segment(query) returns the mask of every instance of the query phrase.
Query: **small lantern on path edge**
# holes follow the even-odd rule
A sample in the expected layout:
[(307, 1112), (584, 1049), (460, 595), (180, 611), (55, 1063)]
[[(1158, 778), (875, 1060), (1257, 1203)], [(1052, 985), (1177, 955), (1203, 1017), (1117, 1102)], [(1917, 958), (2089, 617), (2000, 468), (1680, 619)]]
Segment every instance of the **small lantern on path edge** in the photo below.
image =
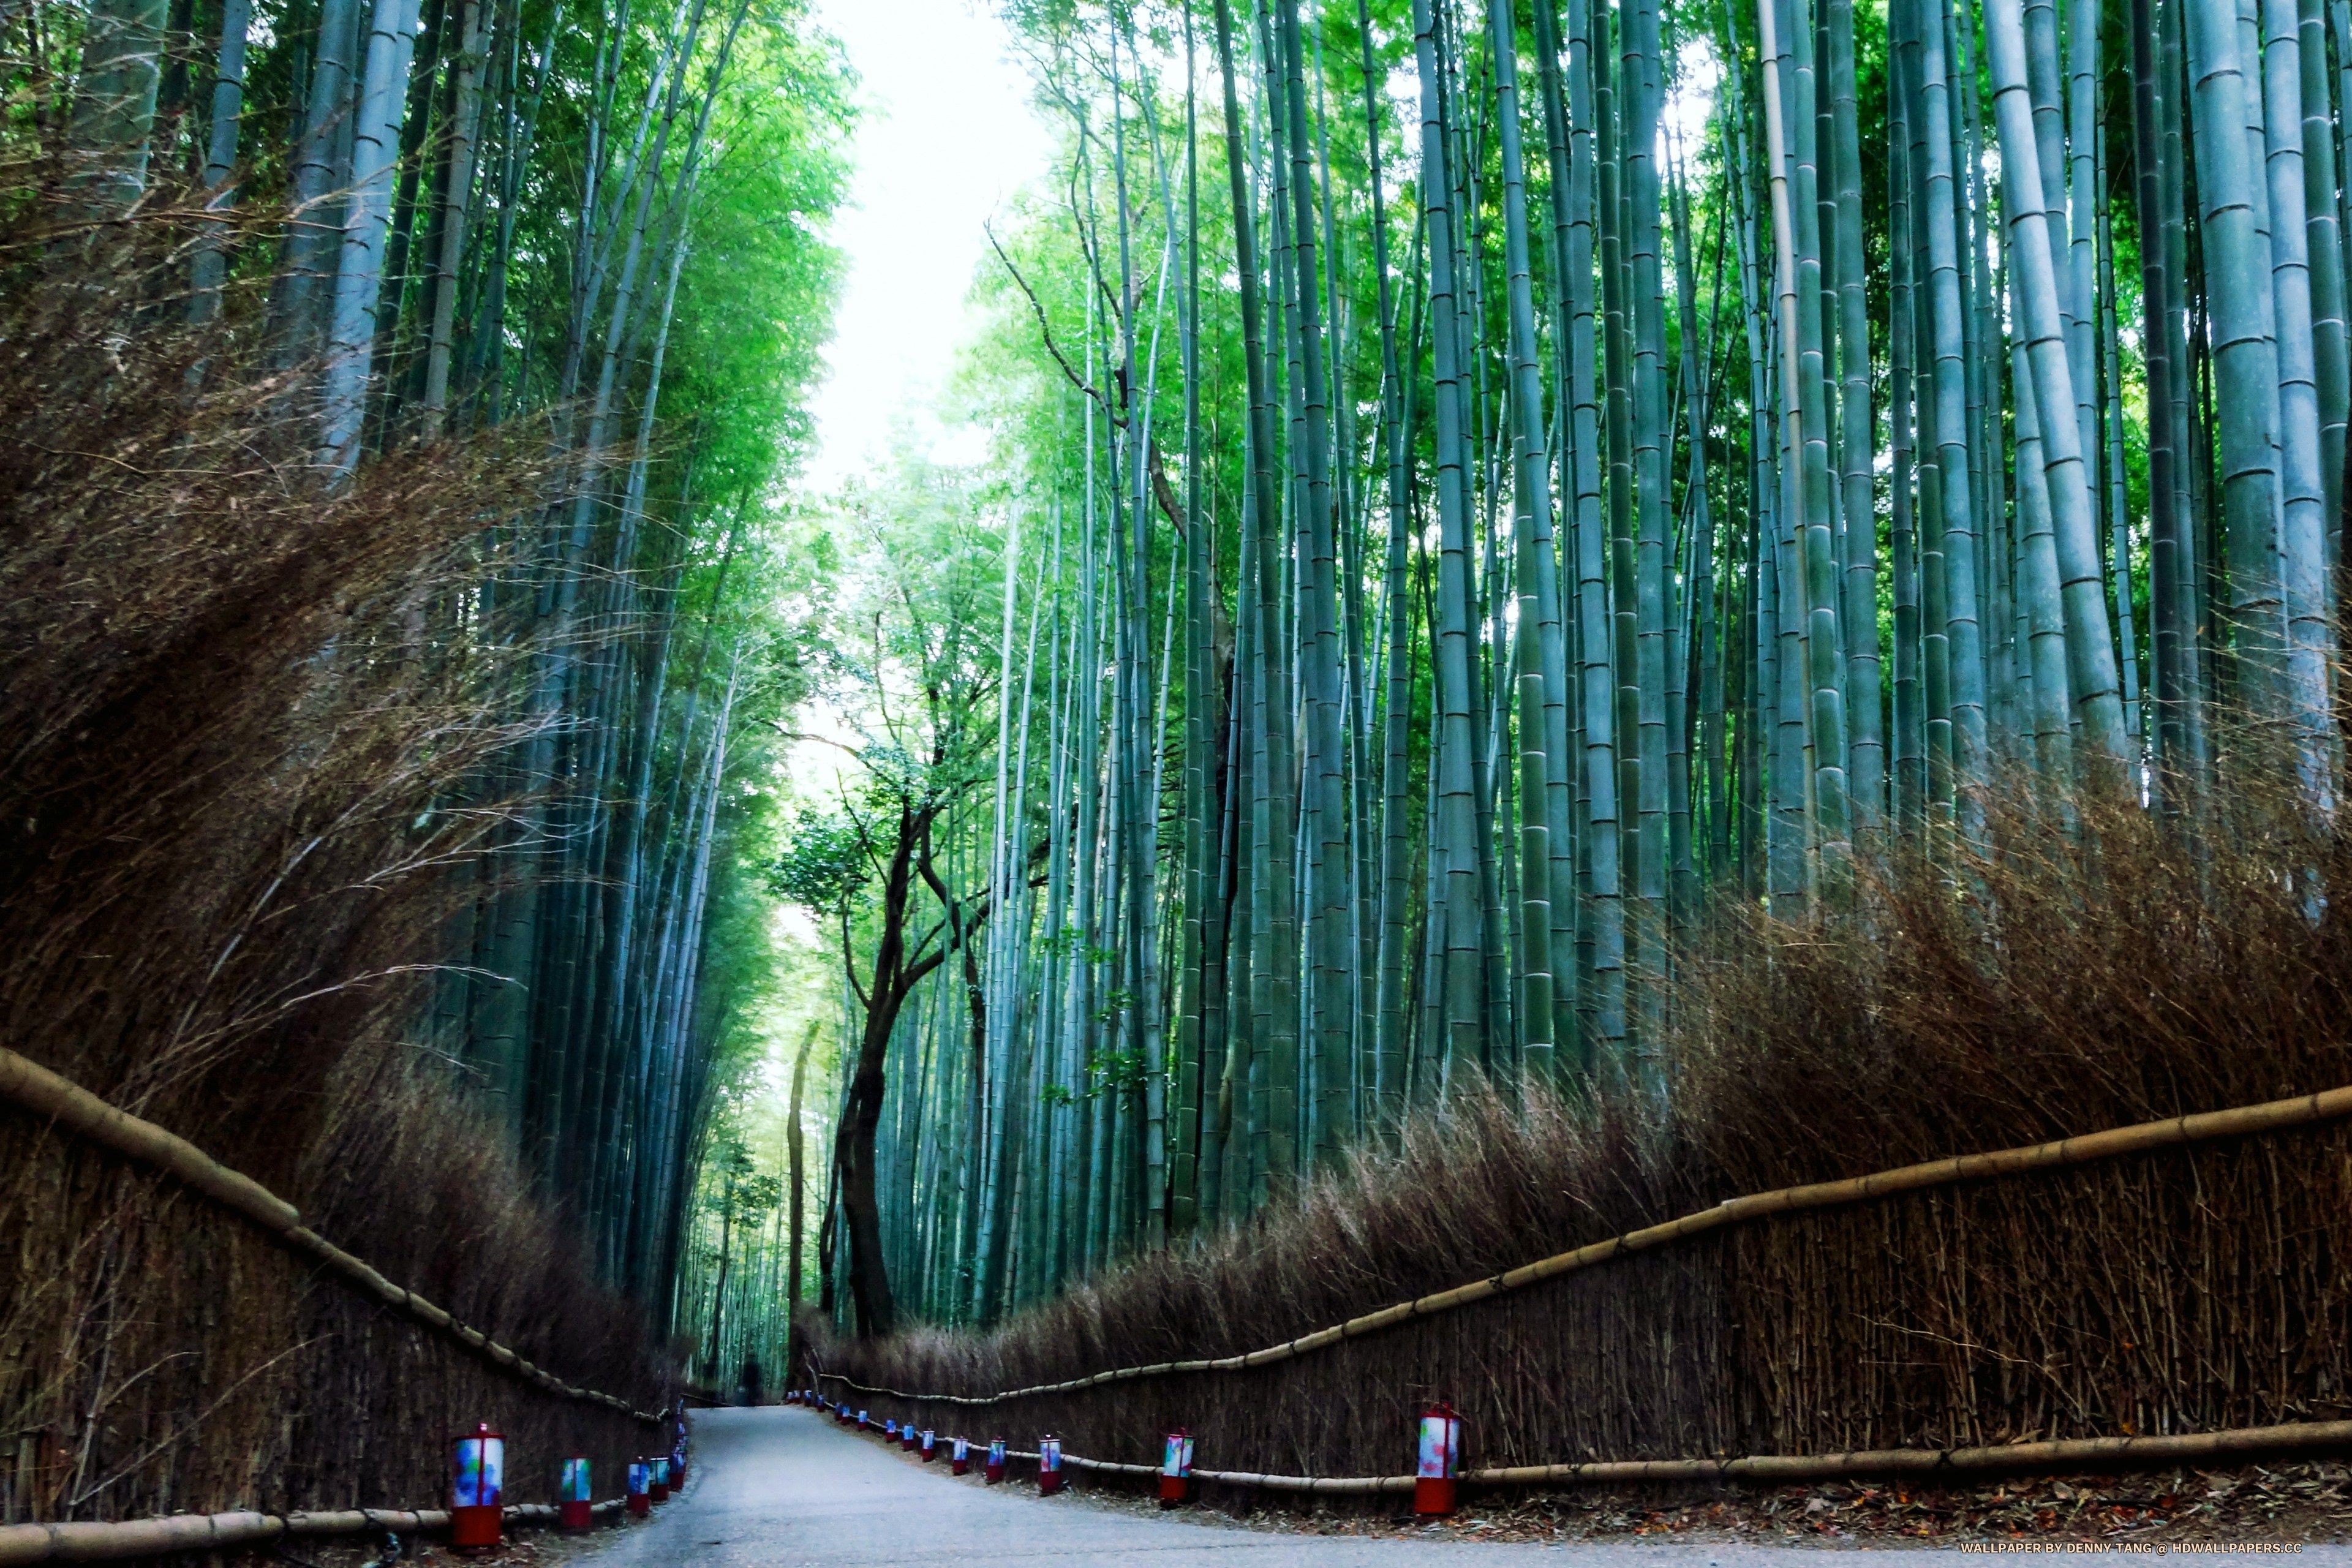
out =
[(586, 1457), (575, 1454), (563, 1461), (559, 1488), (559, 1524), (566, 1531), (583, 1531), (592, 1528), (593, 1520), (590, 1461)]
[(936, 1458), (936, 1442), (934, 1431), (930, 1429), (923, 1429), (919, 1436), (919, 1451), (922, 1461), (927, 1464), (933, 1462)]
[(643, 1518), (650, 1513), (650, 1467), (642, 1458), (630, 1463), (626, 1468), (626, 1488), (625, 1509), (629, 1516)]
[(986, 1483), (992, 1486), (1000, 1483), (1004, 1479), (1006, 1463), (1006, 1443), (1003, 1437), (992, 1440), (985, 1461), (984, 1473)]
[(479, 1423), (473, 1431), (454, 1440), (452, 1461), (450, 1544), (460, 1551), (496, 1549), (502, 1542), (503, 1436)]
[(1061, 1445), (1059, 1436), (1048, 1435), (1041, 1437), (1039, 1454), (1039, 1490), (1041, 1496), (1054, 1495), (1061, 1489), (1063, 1483)]
[(1462, 1421), (1451, 1406), (1440, 1402), (1428, 1407), (1421, 1417), (1413, 1509), (1416, 1515), (1440, 1516), (1454, 1511)]
[(951, 1439), (950, 1473), (959, 1477), (968, 1473), (969, 1444), (965, 1438), (959, 1436)]
[(1166, 1435), (1159, 1484), (1159, 1500), (1161, 1508), (1173, 1508), (1187, 1500), (1192, 1458), (1193, 1441), (1187, 1428), (1179, 1427)]

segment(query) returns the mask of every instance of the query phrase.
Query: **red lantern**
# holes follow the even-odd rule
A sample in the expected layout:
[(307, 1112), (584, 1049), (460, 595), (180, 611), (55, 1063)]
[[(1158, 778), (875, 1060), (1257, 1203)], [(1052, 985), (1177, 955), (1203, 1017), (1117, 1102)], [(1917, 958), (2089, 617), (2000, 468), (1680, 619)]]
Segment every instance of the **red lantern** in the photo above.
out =
[(627, 1466), (625, 1510), (632, 1517), (646, 1517), (650, 1511), (650, 1466), (641, 1458)]
[(920, 1433), (919, 1450), (922, 1461), (927, 1464), (933, 1462), (936, 1457), (935, 1433), (930, 1429), (925, 1429)]
[(590, 1461), (585, 1456), (574, 1455), (563, 1462), (559, 1489), (559, 1523), (566, 1531), (583, 1531), (592, 1528), (593, 1520)]
[(1450, 1406), (1442, 1403), (1430, 1406), (1422, 1416), (1419, 1428), (1418, 1459), (1414, 1494), (1414, 1513), (1425, 1516), (1444, 1516), (1454, 1511), (1459, 1460), (1461, 1420)]
[(1006, 1467), (1006, 1443), (1003, 1437), (992, 1440), (984, 1467), (985, 1482), (991, 1486), (1003, 1481)]
[(502, 1543), (503, 1436), (478, 1423), (473, 1432), (456, 1439), (453, 1447), (451, 1494), (451, 1545), (462, 1551), (497, 1549)]
[(656, 1456), (650, 1460), (652, 1470), (649, 1496), (652, 1502), (656, 1505), (665, 1503), (671, 1496), (670, 1477), (670, 1461), (667, 1456)]
[(1187, 1429), (1180, 1427), (1166, 1436), (1159, 1485), (1159, 1500), (1162, 1508), (1172, 1508), (1185, 1501), (1188, 1495), (1192, 1457), (1193, 1441)]
[(1061, 1446), (1058, 1436), (1048, 1435), (1040, 1438), (1039, 1463), (1039, 1489), (1041, 1496), (1054, 1495), (1061, 1489), (1063, 1484)]
[(969, 1445), (965, 1438), (959, 1436), (951, 1439), (950, 1467), (952, 1475), (962, 1476), (968, 1472), (969, 1454)]

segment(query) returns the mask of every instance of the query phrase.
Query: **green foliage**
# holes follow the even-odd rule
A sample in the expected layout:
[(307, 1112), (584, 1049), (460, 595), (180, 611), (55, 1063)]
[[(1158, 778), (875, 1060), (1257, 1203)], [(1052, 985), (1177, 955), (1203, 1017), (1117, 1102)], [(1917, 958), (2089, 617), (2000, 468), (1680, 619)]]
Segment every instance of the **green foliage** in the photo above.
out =
[(809, 814), (797, 818), (787, 832), (783, 850), (762, 867), (764, 884), (770, 895), (829, 917), (846, 910), (864, 889), (870, 872), (870, 859), (864, 829), (847, 816)]

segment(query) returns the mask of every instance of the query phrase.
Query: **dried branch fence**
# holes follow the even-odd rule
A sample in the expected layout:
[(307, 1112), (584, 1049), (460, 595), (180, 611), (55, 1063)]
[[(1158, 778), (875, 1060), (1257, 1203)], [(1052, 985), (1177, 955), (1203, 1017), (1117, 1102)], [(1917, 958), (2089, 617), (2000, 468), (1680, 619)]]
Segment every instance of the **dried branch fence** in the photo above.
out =
[[(1268, 1323), (1267, 1303), (1214, 1298), (1248, 1286), (1206, 1274), (1178, 1279), (1155, 1319), (1138, 1321), (1132, 1292), (1107, 1291), (1095, 1301), (1128, 1346), (1142, 1332), (1189, 1354), (1098, 1370), (1115, 1342), (1073, 1313), (992, 1337), (908, 1336), (882, 1343), (818, 1342), (819, 1376), (885, 1415), (944, 1430), (985, 1408), (997, 1432), (1058, 1432), (1072, 1467), (1120, 1473), (1154, 1468), (1078, 1455), (1154, 1455), (1166, 1430), (1188, 1426), (1202, 1456), (1233, 1467), (1192, 1472), (1207, 1483), (1340, 1495), (1405, 1491), (1413, 1422), (1427, 1402), (1447, 1399), (1465, 1415), (1465, 1478), (1496, 1485), (1813, 1479), (1849, 1475), (2159, 1468), (2352, 1447), (2352, 1399), (2344, 1388), (2352, 1305), (2343, 1265), (2352, 1255), (2352, 1087), (1742, 1196), (1251, 1349), (1231, 1346), (1241, 1329)], [(1329, 1269), (1345, 1289), (1365, 1260), (1341, 1256)]]
[[(322, 1238), (291, 1203), (162, 1127), (127, 1113), (21, 1055), (0, 1051), (0, 1214), (39, 1222), (5, 1225), (14, 1274), (0, 1308), (0, 1563), (136, 1556), (379, 1528), (435, 1528), (436, 1511), (351, 1507), (438, 1498), (446, 1488), (448, 1437), (487, 1420), (508, 1437), (509, 1517), (523, 1521), (552, 1499), (560, 1459), (581, 1453), (608, 1486), (649, 1443), (666, 1388), (647, 1357), (642, 1321), (595, 1296), (534, 1233), (548, 1215), (522, 1201), (481, 1201), (480, 1167), (457, 1159), (485, 1131), (425, 1097), (436, 1117), (404, 1112), (394, 1125), (405, 1145), (373, 1165), (412, 1187), (369, 1194), (376, 1226), (343, 1208), (336, 1226), (377, 1246), (382, 1268)], [(544, 1364), (554, 1358), (637, 1397), (566, 1381)], [(362, 1124), (341, 1118), (345, 1152), (372, 1159)], [(459, 1190), (429, 1191), (436, 1163)], [(385, 1270), (403, 1272), (424, 1289), (396, 1285)], [(356, 1104), (366, 1097), (339, 1085), (335, 1097)]]
[(215, 1162), (184, 1139), (121, 1111), (50, 1070), (0, 1047), (0, 1097), (107, 1148), (159, 1170), (259, 1226), (297, 1256), (314, 1260), (383, 1301), (526, 1382), (561, 1397), (604, 1405), (649, 1426), (661, 1425), (659, 1414), (636, 1409), (620, 1396), (568, 1384), (413, 1291), (394, 1283), (375, 1268), (302, 1226), (299, 1211), (253, 1180)]

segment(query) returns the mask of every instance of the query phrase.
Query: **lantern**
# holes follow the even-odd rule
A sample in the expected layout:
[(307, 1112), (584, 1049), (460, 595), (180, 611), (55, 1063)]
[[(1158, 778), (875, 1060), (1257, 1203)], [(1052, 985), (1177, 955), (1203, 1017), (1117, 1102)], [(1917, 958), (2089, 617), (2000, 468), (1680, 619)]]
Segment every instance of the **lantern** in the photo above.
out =
[(870, 1426), (869, 1412), (862, 1407), (857, 1414), (857, 1426), (860, 1430), (866, 1430)]
[(895, 1439), (898, 1434), (898, 1427), (895, 1419), (886, 1419), (885, 1427), (885, 1434), (886, 1439)]
[(1459, 1460), (1461, 1420), (1449, 1405), (1441, 1403), (1429, 1407), (1421, 1417), (1413, 1511), (1419, 1515), (1447, 1515), (1454, 1510)]
[(919, 1450), (922, 1461), (927, 1464), (934, 1461), (936, 1456), (935, 1435), (931, 1429), (925, 1429), (920, 1433)]
[(969, 1445), (965, 1438), (959, 1436), (951, 1440), (950, 1468), (952, 1475), (962, 1476), (968, 1472)]
[(1060, 1491), (1063, 1482), (1059, 1436), (1048, 1435), (1040, 1438), (1039, 1463), (1039, 1489), (1041, 1496), (1053, 1495)]
[(1006, 1441), (1000, 1436), (991, 1442), (984, 1468), (985, 1481), (990, 1485), (999, 1484), (1004, 1479), (1006, 1458)]
[(641, 1458), (627, 1465), (625, 1510), (631, 1517), (645, 1517), (650, 1512), (650, 1466)]
[(670, 1462), (667, 1456), (654, 1456), (650, 1461), (651, 1473), (648, 1495), (654, 1504), (665, 1503), (670, 1497)]
[(451, 1494), (451, 1545), (463, 1549), (495, 1549), (502, 1543), (503, 1436), (478, 1423), (473, 1432), (456, 1439), (453, 1447)]
[(917, 1434), (911, 1423), (901, 1425), (900, 1431), (900, 1446), (904, 1451), (913, 1452), (917, 1446)]
[(573, 1455), (563, 1461), (559, 1487), (559, 1521), (562, 1528), (575, 1531), (588, 1531), (593, 1523), (590, 1461), (585, 1456)]
[(1159, 1498), (1161, 1508), (1173, 1508), (1187, 1500), (1192, 1466), (1193, 1443), (1188, 1429), (1180, 1427), (1166, 1436), (1159, 1485)]

